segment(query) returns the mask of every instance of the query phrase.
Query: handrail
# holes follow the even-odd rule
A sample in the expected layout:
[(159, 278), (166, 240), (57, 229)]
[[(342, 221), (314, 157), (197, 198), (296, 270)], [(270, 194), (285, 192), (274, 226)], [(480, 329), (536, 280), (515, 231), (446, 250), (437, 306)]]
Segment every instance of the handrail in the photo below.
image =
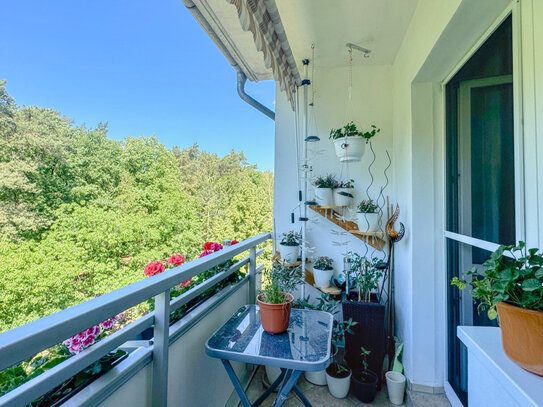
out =
[(271, 238), (271, 233), (264, 233), (243, 241), (235, 245), (187, 263), (148, 279), (143, 280), (42, 318), (6, 332), (0, 334), (0, 371), (24, 360), (68, 338), (129, 308), (168, 290), (172, 287), (230, 259), (236, 255), (248, 250)]
[[(271, 234), (265, 233), (248, 239), (228, 248), (180, 266), (156, 276), (133, 284), (6, 332), (0, 335), (0, 371), (44, 350), (83, 330), (150, 298), (155, 297), (156, 306), (155, 310), (105, 338), (101, 341), (6, 394), (0, 398), (0, 406), (14, 406), (25, 405), (71, 377), (109, 352), (154, 325), (155, 343), (153, 347), (153, 356), (158, 383), (153, 378), (153, 405), (165, 405), (167, 383), (168, 335), (168, 324), (170, 312), (187, 303), (219, 282), (227, 278), (245, 265), (249, 264), (249, 274), (244, 281), (253, 280), (257, 269), (255, 257), (263, 253), (263, 249), (256, 250), (257, 245), (271, 238)], [(217, 274), (171, 301), (169, 294), (170, 288), (232, 258), (236, 255), (248, 250), (251, 254), (235, 263), (227, 270)], [(160, 301), (167, 301), (161, 307)], [(155, 393), (159, 388), (161, 395)]]

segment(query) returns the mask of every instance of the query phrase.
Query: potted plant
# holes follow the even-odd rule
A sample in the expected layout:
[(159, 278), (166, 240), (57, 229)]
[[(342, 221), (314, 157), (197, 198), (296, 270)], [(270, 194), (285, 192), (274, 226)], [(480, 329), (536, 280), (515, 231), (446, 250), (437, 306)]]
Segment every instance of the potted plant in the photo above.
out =
[(328, 288), (330, 285), (330, 280), (333, 274), (333, 259), (326, 256), (320, 256), (315, 259), (313, 266), (313, 270), (315, 285), (320, 288)]
[(370, 370), (379, 374), (382, 368), (385, 351), (385, 305), (381, 304), (380, 285), (387, 265), (381, 260), (374, 258), (370, 260), (355, 253), (349, 252), (352, 266), (350, 275), (345, 277), (350, 284), (354, 285), (353, 290), (349, 290), (349, 295), (344, 294), (342, 300), (343, 316), (345, 320), (350, 318), (358, 324), (353, 327), (354, 335), (349, 335), (346, 339), (346, 359), (352, 370), (362, 367), (359, 352), (360, 348), (372, 349), (372, 353), (366, 357)]
[(346, 333), (353, 333), (351, 327), (358, 324), (350, 319), (346, 321), (339, 321), (335, 320), (332, 336), (332, 363), (326, 370), (326, 379), (330, 393), (337, 398), (344, 398), (348, 394), (351, 380), (351, 372), (344, 359), (345, 337)]
[(368, 369), (367, 357), (372, 353), (361, 346), (362, 368), (353, 370), (352, 378), (353, 386), (353, 392), (358, 399), (364, 403), (370, 403), (374, 400), (377, 390), (378, 376), (372, 371)]
[(336, 154), (341, 162), (352, 161), (359, 161), (365, 152), (365, 144), (381, 130), (374, 125), (371, 126), (371, 130), (366, 132), (360, 131), (356, 126), (352, 120), (340, 129), (331, 129), (329, 139), (333, 139)]
[(484, 269), (480, 270), (476, 266), (464, 275), (470, 280), (453, 278), (451, 283), (460, 289), (464, 289), (470, 284), (472, 297), (479, 302), (478, 311), (487, 310), (487, 314), (490, 320), (499, 317), (502, 339), (502, 345), (506, 354), (516, 363), (525, 369), (538, 375), (543, 376), (543, 254), (536, 248), (525, 250), (525, 243), (521, 241), (517, 246), (500, 246), (483, 265)]
[(351, 206), (351, 205), (354, 200), (353, 190), (354, 188), (354, 180), (352, 179), (346, 182), (339, 182), (335, 190), (334, 197), (336, 206), (342, 206), (347, 207)]
[(301, 266), (293, 267), (287, 267), (278, 263), (274, 263), (270, 275), (269, 282), (259, 294), (257, 297), (263, 329), (270, 334), (278, 334), (284, 332), (288, 329), (292, 303), (294, 298), (289, 292), (294, 290), (299, 283), (303, 282), (302, 270)]
[(290, 232), (284, 233), (280, 243), (281, 247), (281, 258), (284, 262), (289, 263), (294, 263), (298, 260), (299, 252), (299, 248), (301, 240), (301, 234), (291, 230)]
[(373, 200), (369, 199), (368, 200), (364, 200), (359, 203), (358, 208), (356, 222), (359, 230), (367, 232), (374, 232), (378, 231), (379, 226), (379, 222), (380, 216), (378, 206)]
[(312, 182), (315, 189), (315, 193), (317, 200), (318, 204), (322, 206), (334, 206), (334, 201), (333, 190), (337, 187), (338, 183), (334, 176), (330, 174), (324, 176), (319, 176)]

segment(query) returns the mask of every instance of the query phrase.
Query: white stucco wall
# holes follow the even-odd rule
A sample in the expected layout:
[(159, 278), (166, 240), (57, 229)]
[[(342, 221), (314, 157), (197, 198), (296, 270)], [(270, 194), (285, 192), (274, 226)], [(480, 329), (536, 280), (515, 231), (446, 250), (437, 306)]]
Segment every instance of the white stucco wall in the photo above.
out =
[[(353, 73), (353, 103), (356, 113), (345, 118), (347, 66), (328, 70), (316, 68), (316, 115), (320, 141), (317, 148), (325, 151), (313, 162), (314, 174), (340, 173), (341, 167), (327, 138), (329, 130), (351, 119), (363, 126), (376, 123), (383, 131), (373, 142), (377, 150), (389, 149), (393, 158), (389, 191), (392, 202), (399, 202), (402, 213), (400, 220), (406, 224), (407, 235), (396, 247), (396, 314), (397, 334), (405, 344), (404, 361), (406, 374), (411, 383), (438, 388), (444, 386), (446, 363), (446, 276), (443, 232), (444, 228), (444, 128), (442, 83), (508, 6), (519, 7), (520, 13), (513, 22), (521, 27), (513, 33), (519, 42), (522, 92), (524, 176), (519, 180), (525, 184), (526, 238), (529, 246), (540, 246), (543, 242), (543, 186), (539, 187), (543, 178), (543, 64), (543, 25), (535, 22), (543, 21), (543, 2), (536, 0), (520, 0), (520, 6), (508, 0), (420, 0), (393, 66), (356, 67)], [(282, 93), (278, 91), (276, 102), (275, 211), (276, 233), (299, 228), (299, 223), (290, 225), (290, 214), (298, 203), (297, 196), (293, 114)], [(337, 239), (330, 231), (340, 229), (324, 221), (318, 224), (309, 224), (308, 240), (315, 248), (314, 255), (329, 255), (340, 265), (342, 248), (333, 245), (332, 241)], [(349, 167), (358, 187), (365, 184), (368, 153), (363, 161)], [(349, 240), (349, 250), (360, 250), (361, 242), (355, 238)]]

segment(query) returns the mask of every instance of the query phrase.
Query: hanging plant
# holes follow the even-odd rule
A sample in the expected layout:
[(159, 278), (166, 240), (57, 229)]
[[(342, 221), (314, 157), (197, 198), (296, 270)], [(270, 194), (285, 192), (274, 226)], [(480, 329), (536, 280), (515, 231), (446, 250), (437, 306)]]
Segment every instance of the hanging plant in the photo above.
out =
[(359, 130), (352, 120), (351, 121), (341, 128), (337, 129), (332, 129), (328, 138), (334, 141), (336, 155), (337, 155), (341, 162), (352, 161), (359, 161), (365, 152), (365, 145), (368, 141), (381, 131), (374, 124), (369, 131), (365, 131)]

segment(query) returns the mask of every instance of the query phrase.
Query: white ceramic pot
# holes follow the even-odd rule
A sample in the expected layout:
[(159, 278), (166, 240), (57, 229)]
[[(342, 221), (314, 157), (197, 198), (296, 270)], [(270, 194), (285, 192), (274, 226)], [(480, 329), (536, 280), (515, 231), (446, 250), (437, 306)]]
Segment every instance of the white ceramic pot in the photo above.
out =
[(403, 404), (406, 381), (405, 377), (402, 373), (391, 371), (386, 372), (387, 389), (390, 402), (395, 405), (401, 405)]
[(340, 206), (349, 207), (354, 202), (354, 198), (339, 194), (341, 192), (349, 193), (354, 196), (354, 191), (351, 187), (351, 189), (347, 188), (338, 188), (334, 190), (334, 198), (335, 204), (336, 206)]
[(345, 398), (349, 392), (351, 375), (351, 370), (348, 376), (349, 377), (339, 378), (332, 376), (326, 372), (326, 379), (328, 386), (329, 392), (336, 398)]
[(280, 249), (281, 259), (286, 262), (289, 263), (293, 263), (297, 261), (298, 259), (300, 246), (299, 245), (293, 246), (291, 246), (280, 244)]
[(304, 375), (306, 379), (306, 380), (313, 384), (322, 386), (327, 385), (326, 375), (326, 371), (324, 370), (320, 370), (322, 371), (304, 372)]
[(274, 383), (276, 379), (280, 376), (281, 372), (281, 369), (277, 367), (267, 366), (265, 366), (266, 375), (267, 375), (268, 382), (270, 385)]
[(340, 139), (334, 140), (334, 144), (335, 150), (337, 156), (340, 160), (340, 162), (346, 162), (359, 161), (363, 155), (365, 151), (366, 141), (363, 137), (357, 136), (352, 136), (346, 137)]
[(356, 222), (360, 231), (367, 232), (374, 232), (378, 231), (379, 225), (378, 225), (380, 217), (378, 213), (367, 213), (357, 212), (357, 218)]
[(315, 188), (315, 193), (317, 200), (318, 204), (322, 206), (333, 206), (334, 202), (333, 189), (329, 188)]
[(333, 274), (333, 269), (331, 270), (322, 270), (314, 268), (313, 269), (313, 273), (314, 277), (315, 285), (320, 288), (326, 288), (330, 287), (330, 280)]

